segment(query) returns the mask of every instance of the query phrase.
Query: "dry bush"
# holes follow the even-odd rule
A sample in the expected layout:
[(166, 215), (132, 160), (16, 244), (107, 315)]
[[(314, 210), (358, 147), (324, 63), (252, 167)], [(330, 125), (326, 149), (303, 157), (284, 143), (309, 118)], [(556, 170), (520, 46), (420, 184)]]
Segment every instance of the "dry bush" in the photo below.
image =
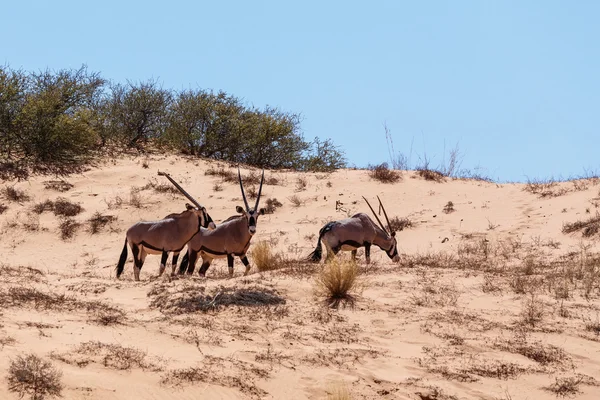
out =
[(22, 266), (15, 267), (5, 264), (0, 264), (0, 282), (8, 283), (25, 281), (30, 282), (42, 282), (45, 278), (45, 274), (40, 270), (35, 268)]
[(141, 187), (141, 190), (147, 190), (151, 189), (158, 193), (163, 193), (180, 194), (179, 190), (174, 186), (170, 184), (164, 183), (158, 183), (153, 177), (145, 186)]
[(399, 181), (402, 175), (397, 171), (389, 169), (387, 162), (377, 165), (371, 166), (373, 165), (367, 166), (370, 171), (369, 175), (372, 178), (383, 183), (394, 183)]
[(223, 179), (224, 180), (222, 181), (235, 183), (238, 179), (237, 174), (231, 171), (227, 170), (226, 171), (223, 167), (215, 168), (212, 167), (205, 171), (205, 175), (213, 176), (217, 176)]
[(277, 269), (281, 267), (281, 255), (272, 253), (269, 243), (265, 241), (260, 241), (255, 245), (254, 245), (251, 251), (251, 256), (253, 261), (257, 268), (260, 272), (269, 271)]
[(71, 218), (66, 218), (61, 221), (59, 226), (60, 236), (62, 240), (66, 240), (72, 238), (75, 234), (81, 225), (82, 224), (76, 221)]
[(219, 183), (215, 183), (213, 186), (213, 190), (216, 192), (219, 192), (223, 190), (223, 186)]
[(308, 183), (306, 178), (304, 177), (298, 177), (296, 181), (296, 189), (294, 189), (298, 192), (306, 190), (307, 186)]
[(245, 190), (245, 192), (249, 199), (253, 200), (257, 198), (258, 194), (256, 187), (256, 186), (253, 185), (248, 187)]
[(544, 308), (544, 304), (535, 293), (531, 293), (531, 295), (527, 297), (523, 300), (521, 314), (521, 323), (529, 326), (534, 327), (540, 323), (543, 319), (545, 312)]
[(147, 353), (141, 350), (135, 348), (122, 346), (118, 344), (109, 344), (96, 341), (80, 343), (72, 352), (66, 353), (52, 353), (52, 358), (59, 360), (68, 364), (74, 364), (80, 367), (84, 367), (91, 363), (96, 363), (104, 365), (105, 367), (120, 370), (129, 370), (133, 368), (138, 368), (146, 370), (159, 371), (162, 369), (156, 364), (147, 360)]
[(50, 200), (45, 200), (45, 201), (34, 204), (32, 211), (37, 214), (40, 214), (47, 211), (52, 211), (54, 208), (54, 202)]
[(358, 279), (359, 268), (355, 261), (341, 257), (333, 257), (326, 261), (316, 279), (316, 294), (325, 298), (328, 305), (333, 308), (337, 308), (341, 305), (348, 304), (352, 306), (355, 301), (357, 292), (362, 289), (361, 284)]
[(425, 279), (424, 281), (419, 283), (419, 292), (411, 295), (410, 300), (413, 305), (418, 306), (430, 307), (433, 306), (437, 307), (456, 306), (457, 302), (460, 297), (460, 293), (456, 288), (455, 283), (445, 284), (446, 283), (440, 284), (432, 279)]
[(217, 311), (223, 307), (233, 306), (244, 307), (255, 307), (274, 306), (286, 303), (285, 299), (275, 290), (257, 285), (240, 288), (236, 287), (223, 287), (213, 288), (213, 293), (209, 294), (205, 294), (206, 290), (205, 286), (199, 286), (193, 283), (187, 283), (182, 286), (172, 287), (158, 285), (148, 292), (148, 296), (152, 298), (150, 302), (150, 306), (158, 309), (165, 314), (179, 314), (202, 311), (200, 312)]
[(145, 159), (142, 163), (142, 168), (147, 169), (149, 168), (149, 162), (146, 160)]
[(551, 345), (545, 344), (540, 341), (533, 342), (529, 342), (523, 337), (517, 337), (512, 340), (496, 341), (494, 344), (495, 347), (503, 351), (520, 354), (545, 366), (548, 365), (563, 365), (572, 360), (571, 357), (561, 348)]
[(4, 213), (8, 208), (8, 206), (3, 205), (5, 204), (0, 203), (0, 215)]
[(65, 192), (73, 188), (75, 186), (74, 185), (64, 180), (52, 180), (44, 182), (44, 187), (48, 190), (52, 190), (60, 192)]
[(92, 217), (88, 219), (88, 231), (90, 234), (94, 234), (98, 233), (108, 224), (116, 220), (116, 217), (111, 215), (104, 215), (99, 212), (95, 212)]
[(579, 220), (572, 223), (564, 223), (563, 225), (562, 232), (566, 234), (571, 233), (582, 230), (583, 237), (590, 237), (596, 234), (600, 229), (600, 214), (596, 212), (596, 215), (584, 221)]
[(301, 198), (296, 195), (291, 195), (293, 196), (288, 197), (288, 199), (292, 205), (292, 206), (296, 207), (300, 207), (304, 202), (304, 200), (300, 199)]
[(55, 215), (59, 216), (70, 217), (75, 216), (84, 211), (80, 204), (74, 203), (64, 198), (58, 197), (54, 202), (53, 207), (53, 211)]
[(275, 177), (271, 175), (271, 176), (265, 178), (264, 184), (268, 185), (272, 185), (272, 186), (280, 184), (278, 178)]
[(266, 201), (265, 214), (273, 214), (276, 210), (278, 208), (282, 206), (283, 204), (275, 198), (268, 198)]
[(61, 383), (62, 373), (58, 370), (49, 362), (44, 360), (36, 355), (31, 353), (24, 356), (17, 356), (13, 361), (11, 359), (7, 378), (9, 391), (18, 393), (21, 398), (28, 394), (31, 399), (38, 400), (44, 399), (47, 396), (60, 396), (64, 385)]
[(40, 230), (40, 225), (39, 216), (35, 215), (28, 215), (26, 219), (24, 219), (26, 220), (21, 222), (23, 228), (27, 231), (31, 232)]
[(597, 334), (595, 335), (600, 335), (600, 321), (598, 320), (594, 321), (588, 320), (585, 324), (585, 329), (590, 332)]
[(435, 170), (430, 169), (426, 167), (421, 166), (423, 167), (417, 167), (417, 174), (424, 179), (429, 181), (442, 182), (445, 180), (444, 175), (442, 172)]
[(554, 393), (557, 396), (564, 397), (573, 396), (580, 392), (579, 387), (583, 380), (583, 376), (574, 376), (570, 377), (556, 377), (555, 382), (551, 385), (545, 388), (547, 390)]
[(411, 228), (414, 226), (412, 222), (407, 218), (400, 218), (396, 216), (390, 219), (390, 227), (393, 233), (394, 232), (398, 232), (403, 230), (406, 228)]
[(562, 196), (570, 191), (566, 188), (558, 186), (557, 182), (553, 179), (549, 179), (545, 180), (538, 179), (530, 180), (528, 178), (528, 182), (522, 190), (537, 195), (541, 198), (555, 197)]
[(138, 188), (132, 187), (130, 191), (130, 195), (129, 204), (134, 207), (137, 208), (142, 208), (143, 206), (143, 202), (142, 197)]
[(15, 202), (24, 202), (30, 200), (30, 196), (23, 190), (8, 185), (1, 189), (0, 188), (0, 193), (6, 198), (4, 199)]
[(453, 202), (449, 200), (445, 206), (444, 205), (443, 212), (447, 214), (451, 213), (455, 211)]

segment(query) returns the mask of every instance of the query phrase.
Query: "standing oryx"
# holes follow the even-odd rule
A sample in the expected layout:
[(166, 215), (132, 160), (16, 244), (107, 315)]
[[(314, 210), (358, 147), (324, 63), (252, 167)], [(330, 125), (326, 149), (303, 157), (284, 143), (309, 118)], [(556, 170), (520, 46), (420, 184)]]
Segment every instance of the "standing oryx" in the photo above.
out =
[(242, 215), (231, 217), (221, 223), (213, 230), (202, 229), (188, 242), (188, 252), (184, 256), (178, 273), (182, 274), (187, 270), (187, 274), (192, 274), (199, 254), (202, 258), (203, 262), (199, 272), (199, 276), (204, 276), (213, 259), (227, 257), (230, 278), (233, 274), (234, 256), (239, 256), (246, 268), (244, 275), (247, 275), (250, 270), (249, 262), (246, 256), (252, 237), (255, 234), (258, 216), (264, 214), (264, 209), (258, 209), (264, 178), (264, 170), (263, 170), (255, 206), (252, 210), (249, 206), (245, 193), (240, 172), (238, 167), (238, 176), (243, 199), (246, 209), (237, 206), (236, 211)]
[(381, 208), (384, 212), (390, 232), (388, 232), (367, 200), (363, 197), (369, 206), (376, 218), (380, 226), (377, 226), (367, 214), (361, 213), (356, 214), (349, 218), (337, 221), (327, 223), (319, 232), (319, 236), (317, 245), (315, 249), (309, 256), (309, 261), (318, 262), (322, 256), (322, 248), (321, 241), (324, 241), (328, 250), (327, 259), (341, 251), (352, 251), (352, 258), (355, 260), (357, 249), (364, 246), (367, 265), (370, 263), (370, 247), (373, 244), (381, 248), (395, 262), (399, 261), (395, 232), (393, 232), (386, 212), (379, 197), (377, 197)]
[(116, 268), (117, 279), (122, 274), (127, 257), (127, 244), (131, 247), (134, 258), (134, 272), (135, 280), (139, 281), (139, 274), (147, 254), (162, 254), (160, 274), (164, 272), (168, 252), (173, 252), (178, 255), (187, 242), (203, 227), (214, 227), (214, 223), (204, 207), (200, 204), (166, 174), (158, 173), (167, 177), (196, 207), (186, 203), (187, 210), (178, 214), (171, 214), (164, 219), (156, 221), (138, 222), (127, 230), (125, 243)]

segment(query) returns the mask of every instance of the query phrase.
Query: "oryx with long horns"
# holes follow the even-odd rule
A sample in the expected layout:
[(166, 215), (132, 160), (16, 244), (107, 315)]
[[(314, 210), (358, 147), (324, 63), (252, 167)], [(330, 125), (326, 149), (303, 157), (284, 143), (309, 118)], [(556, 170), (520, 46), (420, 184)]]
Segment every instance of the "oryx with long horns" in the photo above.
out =
[(199, 230), (207, 227), (214, 228), (215, 224), (205, 208), (201, 205), (167, 174), (159, 171), (159, 175), (167, 177), (196, 207), (186, 203), (187, 210), (177, 214), (171, 214), (161, 220), (155, 221), (145, 221), (136, 223), (127, 230), (124, 246), (116, 268), (117, 279), (122, 274), (127, 257), (127, 244), (131, 247), (134, 259), (134, 280), (139, 281), (140, 271), (148, 254), (162, 254), (159, 276), (164, 272), (169, 251), (174, 253), (173, 273), (174, 272), (177, 259), (180, 251)]
[(256, 201), (254, 208), (250, 208), (244, 191), (241, 175), (238, 167), (238, 176), (245, 209), (239, 206), (236, 207), (236, 211), (241, 214), (229, 218), (221, 223), (213, 230), (201, 228), (188, 243), (188, 250), (181, 262), (179, 273), (193, 274), (199, 254), (202, 259), (202, 265), (199, 271), (199, 276), (204, 276), (214, 258), (227, 258), (230, 278), (233, 274), (234, 256), (238, 256), (246, 268), (244, 275), (248, 274), (250, 270), (250, 265), (246, 255), (251, 240), (256, 231), (258, 216), (264, 214), (264, 209), (258, 209), (264, 178), (264, 169), (263, 171)]
[(310, 261), (319, 262), (322, 257), (322, 240), (326, 245), (328, 252), (327, 257), (328, 259), (340, 251), (352, 251), (352, 258), (355, 259), (358, 248), (365, 246), (365, 251), (366, 263), (370, 264), (370, 251), (371, 245), (375, 245), (382, 249), (395, 262), (399, 261), (395, 232), (393, 232), (386, 212), (381, 201), (378, 197), (380, 207), (383, 211), (388, 224), (389, 232), (388, 232), (367, 200), (363, 197), (379, 223), (379, 226), (375, 224), (371, 218), (365, 213), (358, 213), (349, 218), (337, 221), (330, 222), (321, 228), (316, 248), (308, 257)]

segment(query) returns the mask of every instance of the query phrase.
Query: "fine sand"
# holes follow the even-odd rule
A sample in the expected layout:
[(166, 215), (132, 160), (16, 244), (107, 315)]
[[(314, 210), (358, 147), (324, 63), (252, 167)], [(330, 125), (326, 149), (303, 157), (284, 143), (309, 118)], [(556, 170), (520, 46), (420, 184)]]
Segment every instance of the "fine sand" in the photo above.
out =
[[(545, 185), (499, 184), (470, 180), (429, 181), (409, 170), (398, 183), (379, 183), (365, 170), (341, 170), (331, 174), (266, 171), (261, 206), (274, 197), (283, 204), (272, 213), (260, 217), (249, 253), (252, 271), (244, 278), (242, 261), (235, 259), (234, 278), (228, 279), (226, 259), (215, 260), (203, 280), (196, 275), (170, 278), (170, 272), (158, 278), (160, 256), (148, 255), (139, 282), (134, 282), (131, 250), (121, 280), (114, 275), (128, 227), (140, 220), (154, 220), (185, 209), (186, 198), (169, 190), (171, 184), (156, 171), (166, 171), (206, 207), (217, 224), (235, 213), (236, 205), (243, 205), (238, 183), (207, 172), (224, 170), (237, 174), (236, 168), (225, 163), (193, 160), (175, 156), (115, 159), (63, 179), (73, 186), (62, 192), (48, 182), (59, 178), (39, 175), (22, 182), (2, 182), (0, 188), (15, 187), (30, 198), (13, 201), (0, 194), (0, 203), (7, 207), (0, 215), (0, 399), (18, 399), (7, 383), (11, 359), (34, 352), (61, 371), (64, 399), (313, 399), (329, 398), (379, 399), (553, 399), (561, 395), (594, 400), (600, 397), (600, 259), (596, 224), (563, 234), (564, 224), (595, 218), (600, 201), (597, 178)], [(359, 250), (360, 286), (353, 305), (344, 302), (338, 309), (329, 309), (314, 288), (321, 266), (302, 262), (316, 245), (319, 229), (327, 222), (370, 211), (361, 196), (367, 197), (376, 210), (379, 195), (390, 217), (407, 218), (412, 225), (396, 233), (401, 261), (395, 265), (378, 247), (372, 247), (372, 264), (365, 265), (364, 252)], [(263, 241), (284, 257), (278, 270), (258, 273), (251, 253), (256, 244)], [(73, 217), (62, 217), (40, 203), (61, 197), (82, 206), (82, 211)], [(248, 193), (259, 188), (251, 182), (261, 170), (242, 168)], [(89, 220), (96, 216), (95, 233)]]

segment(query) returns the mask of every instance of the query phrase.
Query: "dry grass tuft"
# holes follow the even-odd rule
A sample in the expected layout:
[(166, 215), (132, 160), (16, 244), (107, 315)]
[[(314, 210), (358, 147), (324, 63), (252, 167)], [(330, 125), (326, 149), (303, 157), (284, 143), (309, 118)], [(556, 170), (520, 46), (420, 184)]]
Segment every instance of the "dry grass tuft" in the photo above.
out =
[(455, 211), (453, 202), (449, 200), (445, 206), (444, 205), (443, 212), (447, 214), (451, 213)]
[(288, 199), (292, 205), (292, 206), (296, 207), (300, 207), (304, 202), (304, 200), (300, 199), (300, 197), (296, 195), (291, 195), (293, 196), (288, 197)]
[(388, 165), (385, 161), (384, 163), (377, 165), (367, 167), (370, 171), (371, 178), (383, 183), (394, 183), (399, 181), (402, 175), (397, 171), (389, 169)]
[(17, 356), (16, 359), (10, 361), (10, 364), (7, 378), (9, 391), (18, 393), (21, 398), (28, 394), (31, 399), (38, 400), (44, 399), (47, 396), (60, 396), (64, 385), (61, 383), (62, 373), (53, 366), (50, 362), (46, 361), (34, 354), (28, 354), (24, 356)]
[(145, 186), (141, 187), (141, 190), (147, 190), (151, 189), (158, 193), (163, 193), (180, 194), (179, 190), (177, 188), (170, 184), (164, 183), (158, 183), (156, 179), (152, 178)]
[(150, 306), (158, 309), (165, 314), (184, 314), (182, 313), (217, 311), (222, 308), (230, 306), (247, 307), (257, 307), (274, 306), (285, 304), (286, 300), (282, 297), (274, 290), (256, 285), (241, 288), (235, 287), (227, 287), (221, 286), (217, 288), (213, 288), (214, 292), (210, 294), (205, 294), (206, 288), (192, 283), (184, 286), (171, 287), (158, 285), (148, 292), (148, 296), (153, 298), (150, 302)]
[(226, 171), (223, 167), (217, 168), (210, 167), (205, 173), (205, 175), (221, 177), (223, 181), (227, 182), (231, 182), (235, 183), (238, 179), (237, 174), (231, 171), (227, 170)]
[(594, 235), (599, 232), (600, 228), (600, 214), (597, 213), (596, 215), (584, 221), (579, 220), (572, 223), (564, 223), (563, 225), (562, 232), (566, 234), (571, 233), (582, 230), (583, 237), (590, 237)]
[(147, 360), (147, 353), (141, 350), (135, 348), (122, 346), (118, 344), (109, 344), (96, 341), (90, 341), (88, 342), (80, 343), (72, 352), (59, 354), (55, 352), (51, 355), (53, 358), (69, 364), (74, 364), (80, 367), (84, 367), (91, 363), (96, 363), (104, 365), (105, 367), (120, 370), (129, 370), (133, 368), (139, 368), (145, 370), (159, 371), (162, 369), (156, 364)]
[(35, 213), (40, 214), (47, 211), (51, 211), (57, 216), (69, 217), (76, 216), (84, 210), (80, 204), (71, 202), (67, 199), (60, 197), (55, 200), (56, 201), (46, 200), (43, 202), (38, 203), (34, 205), (33, 210)]
[(521, 316), (521, 322), (525, 325), (532, 327), (534, 327), (540, 323), (543, 319), (545, 312), (544, 308), (544, 304), (535, 293), (530, 293), (532, 294), (525, 298), (522, 305)]
[(74, 185), (64, 180), (52, 180), (44, 182), (44, 187), (48, 190), (52, 190), (60, 192), (65, 192), (73, 188), (75, 186)]
[(1, 203), (0, 204), (0, 215), (4, 213), (8, 208), (9, 207)]
[(12, 186), (6, 186), (0, 190), (0, 194), (4, 196), (7, 200), (15, 202), (24, 202), (30, 200), (30, 196), (23, 190), (16, 188)]
[(430, 169), (426, 167), (420, 167), (422, 168), (417, 168), (417, 174), (424, 179), (430, 181), (438, 182), (442, 182), (445, 180), (444, 175), (442, 172), (435, 170)]
[(400, 218), (396, 216), (397, 217), (392, 217), (390, 220), (390, 224), (392, 232), (398, 232), (403, 230), (406, 228), (411, 228), (414, 226), (412, 222), (412, 221), (407, 218)]
[(296, 186), (295, 191), (299, 192), (302, 191), (306, 190), (308, 183), (307, 179), (304, 177), (298, 177), (296, 181)]
[(21, 266), (15, 267), (10, 266), (6, 264), (0, 264), (0, 282), (8, 283), (25, 281), (30, 282), (40, 282), (44, 280), (45, 274), (41, 270), (30, 267)]
[(327, 400), (351, 400), (352, 398), (350, 392), (346, 386), (342, 382), (334, 385), (329, 389), (327, 391)]
[(130, 205), (136, 208), (142, 208), (143, 206), (143, 201), (142, 197), (138, 188), (132, 187), (130, 191), (130, 195), (129, 202)]
[(557, 396), (564, 397), (573, 396), (579, 393), (580, 391), (579, 387), (583, 380), (583, 377), (579, 376), (574, 376), (570, 377), (556, 377), (554, 383), (544, 389), (554, 393)]
[(275, 254), (271, 251), (271, 247), (267, 241), (261, 241), (254, 245), (251, 251), (251, 256), (253, 261), (257, 268), (260, 272), (271, 271), (277, 269), (281, 267), (281, 257), (279, 254)]
[(98, 233), (108, 224), (116, 220), (116, 217), (111, 215), (104, 215), (97, 211), (88, 221), (88, 231), (90, 234), (94, 234)]
[(356, 292), (360, 290), (358, 278), (359, 269), (357, 263), (353, 260), (340, 257), (332, 257), (330, 260), (326, 261), (316, 279), (316, 291), (317, 295), (325, 297), (328, 305), (333, 308), (337, 308), (341, 305), (347, 305), (354, 306)]
[(278, 208), (282, 206), (283, 204), (275, 198), (268, 198), (266, 201), (265, 213), (268, 214), (273, 214), (276, 210)]
[(82, 224), (76, 221), (71, 218), (66, 218), (62, 220), (59, 226), (60, 236), (62, 240), (66, 240), (72, 238), (75, 234), (81, 225)]

